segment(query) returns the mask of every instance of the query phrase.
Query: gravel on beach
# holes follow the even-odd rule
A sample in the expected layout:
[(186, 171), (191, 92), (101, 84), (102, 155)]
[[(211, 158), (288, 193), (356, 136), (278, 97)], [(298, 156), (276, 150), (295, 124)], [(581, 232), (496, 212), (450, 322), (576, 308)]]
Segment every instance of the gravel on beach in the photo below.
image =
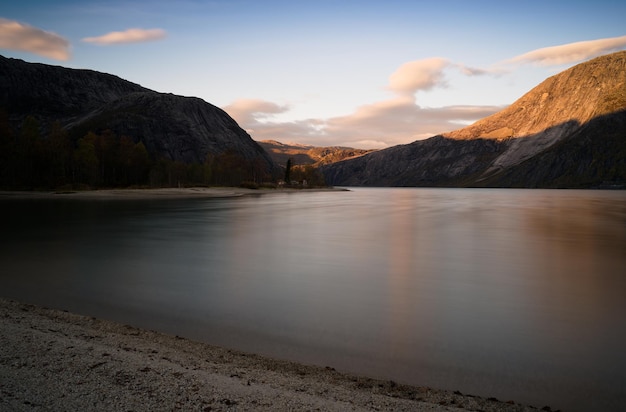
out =
[(352, 411), (366, 410), (429, 411), (480, 410), (485, 411), (537, 411), (535, 407), (424, 387), (410, 386), (342, 373), (330, 368), (298, 364), (235, 351), (160, 333), (103, 320), (0, 298), (0, 411), (58, 411), (81, 410), (149, 411), (160, 410), (233, 411), (294, 410)]

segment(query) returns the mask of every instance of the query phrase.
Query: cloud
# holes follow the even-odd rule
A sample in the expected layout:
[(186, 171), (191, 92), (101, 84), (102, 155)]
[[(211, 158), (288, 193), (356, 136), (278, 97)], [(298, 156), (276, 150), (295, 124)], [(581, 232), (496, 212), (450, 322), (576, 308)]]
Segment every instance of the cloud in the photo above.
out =
[(307, 119), (289, 122), (275, 122), (267, 117), (267, 113), (282, 113), (288, 111), (288, 107), (261, 100), (252, 100), (238, 101), (223, 108), (256, 140), (275, 140), (287, 143), (299, 143), (320, 146), (349, 146), (359, 148), (382, 148), (430, 137), (443, 132), (454, 130), (503, 109), (495, 106), (453, 106), (437, 108), (423, 108), (417, 105), (413, 98), (405, 96), (398, 96), (390, 99), (358, 107), (353, 114), (325, 119)]
[(454, 64), (455, 67), (463, 74), (467, 76), (479, 76), (488, 75), (497, 77), (505, 73), (505, 71), (499, 68), (484, 69), (480, 68), (469, 67), (462, 64)]
[(71, 57), (69, 41), (55, 33), (45, 31), (16, 21), (0, 18), (0, 48), (28, 52), (52, 59), (66, 61)]
[(501, 110), (501, 106), (452, 106), (436, 108), (423, 108), (418, 105), (415, 96), (416, 92), (446, 86), (445, 73), (446, 68), (458, 69), (462, 74), (470, 76), (500, 74), (496, 71), (471, 68), (440, 58), (431, 58), (404, 63), (389, 78), (388, 88), (395, 95), (388, 99), (360, 106), (352, 114), (324, 119), (306, 119), (288, 122), (275, 121), (272, 115), (287, 113), (291, 107), (257, 99), (244, 99), (236, 101), (223, 108), (256, 140), (276, 140), (285, 143), (299, 143), (320, 146), (348, 146), (358, 148), (382, 148), (426, 138), (457, 129)]
[(166, 32), (161, 29), (144, 29), (132, 28), (124, 31), (112, 32), (96, 37), (89, 37), (81, 39), (83, 42), (92, 43), (100, 45), (109, 45), (145, 42), (159, 40), (166, 36)]
[[(407, 62), (398, 67), (389, 77), (387, 89), (394, 93), (391, 98), (358, 107), (352, 114), (324, 119), (307, 119), (289, 122), (279, 122), (272, 119), (272, 114), (289, 112), (289, 107), (261, 100), (240, 100), (224, 108), (257, 140), (275, 140), (287, 143), (299, 143), (320, 146), (349, 146), (357, 148), (380, 148), (407, 143), (457, 129), (502, 110), (506, 106), (450, 106), (434, 108), (425, 108), (417, 104), (416, 93), (439, 87), (447, 87), (446, 70), (457, 70), (465, 76), (501, 76), (511, 71), (498, 64), (486, 69), (471, 67), (439, 57)], [(540, 49), (512, 58), (504, 63), (519, 65), (533, 63), (542, 66), (556, 65), (583, 60), (626, 47), (626, 36), (581, 42)]]
[(472, 122), (492, 114), (501, 109), (501, 107), (487, 106), (452, 106), (436, 108), (421, 108), (414, 100), (402, 97), (383, 101), (368, 105), (361, 106), (351, 115), (328, 119), (324, 130), (326, 134), (347, 143), (354, 143), (366, 140), (385, 142), (387, 146), (407, 143), (459, 128), (465, 123)]
[(239, 99), (229, 105), (224, 107), (223, 109), (240, 124), (246, 124), (250, 126), (268, 119), (273, 115), (283, 113), (289, 110), (289, 106), (283, 106), (267, 101), (256, 99)]
[(446, 86), (443, 70), (451, 64), (448, 60), (437, 57), (403, 63), (389, 78), (389, 89), (400, 94), (411, 95), (420, 90), (429, 90), (437, 86), (442, 87)]
[(611, 52), (626, 48), (626, 36), (617, 37), (571, 43), (568, 44), (537, 49), (510, 59), (504, 62), (510, 64), (533, 64), (541, 66), (546, 66), (559, 65), (579, 62)]

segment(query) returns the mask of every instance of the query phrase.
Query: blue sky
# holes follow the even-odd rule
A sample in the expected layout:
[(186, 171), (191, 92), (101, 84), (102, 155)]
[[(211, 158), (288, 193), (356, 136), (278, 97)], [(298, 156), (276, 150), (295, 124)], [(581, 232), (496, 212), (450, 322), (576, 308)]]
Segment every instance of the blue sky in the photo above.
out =
[(598, 55), (626, 49), (626, 1), (536, 1), (516, 2), (494, 1), (326, 1), (236, 0), (34, 1), (23, 0), (0, 8), (0, 53), (7, 57), (110, 73), (157, 91), (199, 97), (226, 110), (256, 140), (268, 139), (314, 145), (340, 145), (364, 148), (381, 148), (421, 139), (461, 127), (503, 108), (553, 74)]

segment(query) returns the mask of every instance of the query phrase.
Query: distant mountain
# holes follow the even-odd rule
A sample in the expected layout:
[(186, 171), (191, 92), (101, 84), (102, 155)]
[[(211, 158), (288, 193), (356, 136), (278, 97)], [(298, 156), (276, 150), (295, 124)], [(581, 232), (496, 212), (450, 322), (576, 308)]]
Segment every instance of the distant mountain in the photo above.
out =
[(44, 130), (57, 120), (68, 131), (74, 142), (90, 131), (98, 133), (108, 130), (119, 136), (128, 136), (136, 143), (141, 142), (154, 159), (160, 158), (187, 163), (203, 163), (208, 155), (216, 156), (233, 154), (256, 164), (268, 174), (277, 173), (278, 167), (266, 152), (224, 111), (200, 99), (155, 92), (112, 75), (89, 70), (79, 70), (41, 64), (35, 64), (0, 56), (0, 107), (6, 111), (12, 128), (17, 131), (28, 116), (34, 117)]
[(626, 51), (599, 57), (571, 68), (546, 80), (505, 109), (462, 129), (405, 145), (396, 146), (357, 158), (323, 166), (321, 170), (329, 184), (341, 185), (390, 186), (476, 186), (501, 187), (626, 187)]
[(295, 165), (312, 165), (316, 167), (322, 165), (360, 156), (373, 151), (373, 150), (356, 149), (347, 147), (334, 146), (328, 147), (318, 147), (310, 145), (291, 144), (287, 144), (272, 140), (267, 140), (258, 142), (269, 154), (275, 162), (284, 167), (290, 157)]

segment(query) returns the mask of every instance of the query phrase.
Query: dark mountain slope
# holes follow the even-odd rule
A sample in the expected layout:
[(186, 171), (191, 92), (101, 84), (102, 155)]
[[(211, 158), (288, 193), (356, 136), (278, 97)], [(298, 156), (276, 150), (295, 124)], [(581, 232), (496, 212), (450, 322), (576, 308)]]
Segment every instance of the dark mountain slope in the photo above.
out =
[[(626, 51), (600, 57), (578, 65), (546, 80), (504, 110), (457, 131), (366, 155), (360, 158), (329, 165), (321, 168), (329, 184), (340, 185), (405, 186), (453, 186), (578, 187), (598, 186), (605, 180), (626, 183), (626, 175), (621, 171), (619, 154), (626, 136), (626, 126), (621, 118), (626, 107)], [(576, 153), (580, 154), (573, 159), (547, 164), (547, 159), (566, 158)], [(593, 158), (581, 155), (583, 151), (594, 153)], [(547, 158), (534, 158), (543, 153), (551, 153)], [(576, 168), (569, 163), (578, 161)]]
[(44, 130), (55, 120), (68, 130), (74, 142), (90, 131), (99, 133), (108, 129), (120, 136), (128, 136), (135, 142), (142, 142), (152, 157), (184, 162), (203, 162), (209, 154), (216, 156), (229, 153), (254, 162), (268, 174), (278, 174), (278, 167), (264, 150), (224, 111), (198, 98), (191, 98), (155, 92), (111, 75), (88, 70), (79, 70), (47, 65), (27, 63), (19, 60), (0, 57), (0, 106), (6, 110), (13, 128), (18, 129), (27, 116), (32, 116), (38, 120)]
[(35, 63), (28, 63), (21, 60), (0, 56), (0, 106), (6, 107), (14, 118), (18, 120), (27, 115), (35, 115), (41, 120), (58, 120), (64, 124), (107, 103), (130, 93), (148, 91), (141, 86), (124, 80), (119, 77), (90, 70), (80, 70)]
[(624, 188), (626, 183), (626, 110), (620, 112), (599, 116), (584, 124), (567, 139), (560, 142), (514, 167), (505, 169), (479, 181), (482, 186), (506, 187), (555, 188)]
[(127, 135), (143, 142), (150, 153), (156, 153), (163, 157), (188, 163), (195, 162), (203, 163), (209, 153), (214, 155), (232, 151), (246, 159), (262, 159), (268, 166), (273, 164), (271, 158), (226, 112), (198, 98), (179, 96), (148, 91), (128, 94), (106, 104), (69, 126), (77, 136), (84, 135), (87, 131), (109, 129), (119, 135)]
[(320, 167), (327, 183), (332, 185), (365, 186), (457, 186), (470, 176), (478, 175), (483, 169), (485, 163), (493, 162), (505, 147), (501, 142), (487, 139), (477, 139), (470, 141), (461, 141), (440, 136), (436, 136), (429, 139), (392, 147), (353, 159), (342, 161)]

